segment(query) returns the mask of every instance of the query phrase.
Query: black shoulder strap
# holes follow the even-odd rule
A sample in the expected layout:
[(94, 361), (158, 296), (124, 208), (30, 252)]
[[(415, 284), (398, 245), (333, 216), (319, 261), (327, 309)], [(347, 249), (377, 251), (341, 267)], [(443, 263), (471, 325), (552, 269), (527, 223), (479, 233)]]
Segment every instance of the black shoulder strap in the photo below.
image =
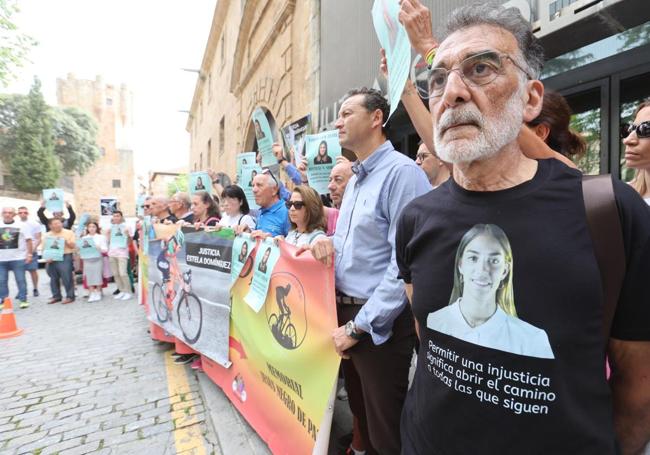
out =
[(582, 183), (587, 222), (600, 272), (604, 298), (603, 323), (602, 329), (606, 342), (609, 338), (616, 309), (625, 274), (626, 263), (622, 229), (614, 193), (612, 178), (609, 174), (594, 176), (584, 176)]

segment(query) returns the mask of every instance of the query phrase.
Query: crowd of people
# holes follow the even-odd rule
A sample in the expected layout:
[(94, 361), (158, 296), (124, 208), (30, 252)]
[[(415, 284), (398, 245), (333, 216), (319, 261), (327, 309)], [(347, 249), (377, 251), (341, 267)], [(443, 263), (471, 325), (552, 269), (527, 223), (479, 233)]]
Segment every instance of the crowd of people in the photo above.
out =
[[(336, 123), (341, 147), (357, 157), (353, 162), (341, 157), (334, 162), (322, 145), (315, 160), (332, 164), (327, 196), (310, 188), (304, 162), (288, 163), (279, 144), (272, 146), (279, 166), (290, 179), (286, 184), (267, 167), (250, 180), (257, 209), (252, 210), (239, 182), (222, 188), (213, 172), (212, 190), (147, 197), (143, 212), (155, 222), (213, 229), (229, 227), (257, 238), (273, 237), (297, 247), (297, 254), (309, 254), (334, 270), (338, 327), (332, 335), (334, 349), (342, 358), (342, 370), (354, 425), (343, 451), (348, 454), (585, 453), (641, 454), (650, 437), (650, 242), (650, 99), (638, 105), (633, 122), (621, 129), (627, 166), (637, 171), (630, 185), (611, 178), (622, 233), (626, 268), (611, 322), (604, 319), (607, 304), (583, 198), (582, 175), (571, 159), (586, 153), (583, 136), (569, 128), (571, 110), (560, 94), (545, 91), (539, 76), (544, 62), (543, 49), (518, 10), (480, 3), (453, 11), (441, 36), (433, 36), (429, 11), (417, 0), (402, 0), (399, 16), (411, 43), (429, 66), (425, 90), (408, 80), (401, 99), (421, 139), (415, 162), (394, 148), (384, 129), (390, 106), (378, 90), (363, 88), (351, 90), (344, 96)], [(6, 297), (8, 270), (16, 276), (21, 307), (28, 305), (24, 270), (34, 271), (34, 252), (43, 239), (34, 223), (24, 223), (29, 213), (21, 206), (17, 222), (12, 208), (2, 210), (3, 247), (0, 251), (0, 297)], [(115, 212), (106, 234), (94, 220), (86, 224), (84, 238), (92, 239), (108, 261), (121, 299), (132, 298), (128, 247), (111, 245), (116, 230), (137, 243), (140, 232), (126, 230), (121, 212)], [(68, 220), (57, 213), (47, 220), (48, 234), (65, 240), (64, 261), (47, 263), (53, 303), (63, 300), (59, 280), (64, 284), (67, 304), (75, 299), (72, 277), (75, 215), (70, 206)], [(83, 269), (91, 300), (99, 300), (106, 275), (102, 258), (84, 260)], [(408, 379), (414, 351), (418, 354), (414, 378)], [(178, 364), (196, 360), (179, 354)], [(379, 70), (388, 73), (385, 55)], [(35, 292), (39, 275), (32, 273)]]

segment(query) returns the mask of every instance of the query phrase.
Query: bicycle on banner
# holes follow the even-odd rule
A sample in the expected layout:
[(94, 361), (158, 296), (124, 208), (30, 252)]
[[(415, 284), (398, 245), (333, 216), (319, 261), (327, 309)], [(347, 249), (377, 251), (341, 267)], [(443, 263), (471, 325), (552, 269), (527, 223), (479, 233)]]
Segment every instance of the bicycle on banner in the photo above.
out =
[(152, 297), (153, 305), (158, 321), (162, 323), (171, 320), (175, 301), (177, 301), (176, 311), (179, 325), (186, 343), (192, 344), (196, 342), (200, 336), (202, 327), (202, 305), (200, 300), (192, 291), (191, 285), (192, 275), (192, 270), (182, 272), (178, 265), (176, 256), (183, 243), (183, 235), (180, 231), (167, 241), (161, 241), (161, 251), (157, 259), (157, 267), (160, 271), (162, 276), (162, 283), (155, 283), (152, 290)]
[(269, 317), (268, 324), (275, 338), (282, 347), (289, 349), (294, 349), (297, 345), (297, 332), (295, 326), (291, 322), (291, 310), (289, 306), (286, 302), (286, 298), (291, 290), (291, 284), (287, 284), (286, 287), (280, 286), (276, 287), (276, 301), (281, 314), (278, 315), (274, 313)]

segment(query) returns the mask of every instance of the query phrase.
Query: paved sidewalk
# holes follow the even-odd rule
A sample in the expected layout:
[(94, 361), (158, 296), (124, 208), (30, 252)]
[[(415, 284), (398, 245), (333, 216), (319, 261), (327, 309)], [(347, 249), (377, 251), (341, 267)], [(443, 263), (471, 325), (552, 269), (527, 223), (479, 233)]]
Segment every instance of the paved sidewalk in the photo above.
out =
[[(0, 455), (29, 453), (41, 455), (52, 454), (68, 455), (89, 453), (108, 454), (219, 454), (223, 453), (206, 415), (196, 376), (188, 367), (174, 365), (169, 358), (169, 346), (153, 342), (149, 337), (142, 307), (134, 301), (114, 301), (109, 288), (103, 301), (91, 303), (82, 298), (69, 305), (47, 305), (49, 278), (41, 271), (40, 291), (43, 297), (30, 299), (31, 307), (23, 310), (15, 308), (18, 325), (26, 331), (18, 338), (0, 340)], [(166, 378), (171, 374), (185, 379), (171, 387)]]

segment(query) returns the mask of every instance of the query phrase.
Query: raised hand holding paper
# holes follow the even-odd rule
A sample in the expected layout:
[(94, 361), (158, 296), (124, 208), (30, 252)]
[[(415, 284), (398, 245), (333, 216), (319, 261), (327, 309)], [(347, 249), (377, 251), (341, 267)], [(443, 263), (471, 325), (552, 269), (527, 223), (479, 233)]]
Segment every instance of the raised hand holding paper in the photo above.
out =
[(200, 191), (206, 191), (210, 192), (211, 188), (211, 181), (210, 177), (208, 173), (204, 171), (198, 172), (191, 172), (189, 179), (189, 187), (190, 195)]
[(386, 53), (388, 72), (388, 98), (390, 105), (390, 111), (387, 119), (385, 119), (385, 124), (398, 106), (408, 76), (411, 58), (411, 49), (406, 31), (398, 19), (399, 9), (399, 0), (375, 0), (372, 10), (373, 23), (379, 41)]
[(262, 168), (258, 165), (253, 163), (253, 164), (242, 165), (242, 176), (239, 185), (243, 190), (248, 201), (250, 209), (255, 209), (260, 208), (255, 202), (253, 191), (253, 180), (255, 176), (262, 172)]
[(285, 152), (285, 156), (291, 163), (299, 163), (301, 158), (305, 155), (305, 136), (311, 132), (311, 114), (310, 114), (281, 129), (288, 149)]
[(307, 135), (305, 143), (307, 163), (307, 174), (310, 186), (316, 190), (319, 194), (328, 194), (328, 185), (330, 172), (336, 163), (336, 158), (341, 156), (341, 149), (338, 136), (338, 130), (333, 130), (313, 135)]
[(276, 160), (271, 149), (274, 141), (273, 134), (265, 114), (261, 108), (257, 108), (253, 113), (253, 117), (252, 118), (259, 151), (262, 157), (262, 166), (269, 166), (276, 164)]
[(136, 216), (140, 217), (145, 215), (144, 214), (144, 204), (146, 199), (146, 195), (142, 194), (137, 197), (136, 206)]
[(258, 243), (257, 250), (253, 267), (253, 278), (251, 287), (249, 292), (244, 299), (247, 304), (256, 312), (260, 310), (265, 302), (273, 269), (280, 256), (280, 250), (273, 239), (268, 238)]
[(236, 157), (236, 172), (238, 185), (243, 188), (242, 173), (243, 167), (247, 165), (252, 165), (256, 163), (255, 158), (255, 152), (245, 152), (243, 153), (239, 153)]
[(81, 237), (90, 218), (90, 215), (87, 213), (83, 213), (80, 217), (75, 233), (77, 237)]
[(64, 205), (64, 194), (62, 189), (43, 189), (43, 198), (45, 202), (45, 207), (51, 212), (62, 212)]

